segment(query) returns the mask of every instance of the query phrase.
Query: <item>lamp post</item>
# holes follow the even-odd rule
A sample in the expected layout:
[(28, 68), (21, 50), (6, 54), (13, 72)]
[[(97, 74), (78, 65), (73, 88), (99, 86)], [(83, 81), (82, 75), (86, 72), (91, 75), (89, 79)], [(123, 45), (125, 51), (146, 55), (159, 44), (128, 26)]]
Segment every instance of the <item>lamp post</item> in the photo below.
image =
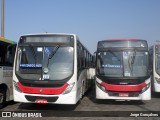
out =
[(2, 0), (1, 5), (2, 10), (0, 11), (2, 12), (1, 15), (1, 37), (5, 38), (4, 37), (4, 0)]

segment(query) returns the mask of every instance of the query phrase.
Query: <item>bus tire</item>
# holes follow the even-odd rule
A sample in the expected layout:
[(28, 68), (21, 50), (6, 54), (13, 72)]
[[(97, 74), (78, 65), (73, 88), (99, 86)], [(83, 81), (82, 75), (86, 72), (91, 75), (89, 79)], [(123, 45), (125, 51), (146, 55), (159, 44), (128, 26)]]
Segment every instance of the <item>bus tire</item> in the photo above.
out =
[(0, 92), (0, 109), (3, 108), (6, 102), (6, 89), (1, 89)]

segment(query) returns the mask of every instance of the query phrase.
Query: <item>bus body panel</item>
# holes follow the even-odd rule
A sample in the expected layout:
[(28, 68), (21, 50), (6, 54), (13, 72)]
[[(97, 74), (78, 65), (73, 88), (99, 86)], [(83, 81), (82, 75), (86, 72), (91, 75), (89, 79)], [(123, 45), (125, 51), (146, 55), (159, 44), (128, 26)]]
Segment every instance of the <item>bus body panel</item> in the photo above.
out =
[(13, 99), (13, 94), (12, 79), (12, 75), (13, 71), (11, 70), (14, 68), (10, 67), (6, 66), (7, 67), (1, 66), (0, 69), (0, 77), (1, 75), (0, 81), (0, 85), (4, 85), (7, 86), (6, 97), (6, 101), (14, 100)]
[(16, 44), (15, 42), (4, 38), (5, 37), (0, 37), (0, 46), (1, 50), (0, 55), (0, 92), (1, 96), (0, 97), (1, 97), (0, 108), (4, 107), (4, 106), (6, 102), (6, 101), (10, 101), (13, 100), (13, 91), (12, 82), (13, 68), (14, 56), (15, 52)]
[(160, 92), (160, 84), (154, 83), (153, 84), (154, 86), (152, 90), (155, 92)]
[(2, 67), (0, 71), (2, 72), (2, 76), (4, 76), (0, 79), (2, 79), (2, 83), (0, 84), (5, 84), (7, 87), (7, 95), (6, 98), (7, 96), (6, 101), (14, 100), (13, 99), (13, 92), (12, 79), (13, 75), (12, 77), (13, 73), (13, 67), (11, 67), (5, 66), (7, 67)]
[[(96, 60), (96, 75), (95, 80), (96, 98), (99, 99), (104, 99), (123, 100), (150, 100), (151, 98), (151, 80), (150, 80), (148, 60), (149, 59), (148, 54), (148, 45), (146, 40), (136, 39), (130, 39), (126, 38), (128, 39), (112, 39), (99, 41), (97, 45)], [(141, 72), (141, 71), (146, 71), (142, 73)]]
[(156, 78), (159, 79), (160, 79), (160, 75), (157, 74), (156, 69), (156, 63), (157, 65), (156, 60), (156, 47), (159, 47), (159, 45), (158, 45), (154, 44), (156, 45), (151, 46), (149, 50), (150, 56), (150, 61), (151, 69), (150, 67), (151, 71), (151, 81), (152, 85), (151, 90), (154, 92), (160, 92), (160, 82), (157, 81)]
[[(35, 101), (28, 101), (25, 97), (25, 95), (40, 97), (42, 96), (45, 97), (58, 97), (58, 99), (54, 102), (49, 102), (47, 103), (62, 104), (76, 104), (79, 99), (78, 100), (79, 96), (79, 94), (77, 94), (77, 79), (76, 81), (77, 77), (76, 79), (77, 70), (75, 68), (73, 76), (71, 78), (68, 83), (68, 84), (71, 83), (75, 83), (75, 84), (71, 92), (67, 94), (63, 95), (64, 94), (55, 95), (51, 95), (35, 94), (24, 93), (18, 92), (19, 91), (15, 90), (15, 86), (13, 84), (14, 96), (14, 101), (19, 102), (31, 103), (35, 103)], [(18, 80), (15, 74), (13, 76), (13, 81), (18, 82)], [(81, 80), (80, 78), (79, 82)], [(75, 63), (76, 65), (76, 60)], [(76, 97), (77, 95), (78, 97)]]
[[(87, 73), (86, 71), (88, 70), (83, 70), (81, 73), (80, 77), (79, 77), (78, 81), (77, 81), (75, 76), (77, 75), (72, 76), (72, 78), (68, 81), (71, 83), (75, 82), (75, 84), (71, 92), (67, 94), (63, 95), (64, 94), (54, 95), (49, 95), (35, 94), (21, 93), (15, 90), (15, 86), (13, 86), (14, 90), (14, 101), (19, 102), (30, 102), (32, 101), (28, 101), (25, 97), (25, 95), (35, 96), (40, 97), (40, 96), (47, 97), (58, 97), (57, 101), (53, 102), (49, 102), (47, 103), (58, 104), (75, 104), (80, 100), (81, 96), (81, 88), (84, 87), (85, 91), (83, 92), (86, 92), (89, 87), (88, 88), (87, 85)], [(12, 80), (16, 81), (15, 79)], [(88, 85), (89, 86), (90, 82)], [(36, 102), (31, 102), (34, 103)], [(83, 83), (85, 84), (82, 84)]]
[[(78, 40), (76, 35), (74, 34), (63, 34), (59, 33), (53, 34), (48, 33), (46, 34), (33, 34), (34, 35), (46, 35), (44, 36), (51, 35), (70, 35), (74, 36), (74, 46), (73, 53), (74, 57), (73, 66), (73, 75), (69, 78), (65, 84), (67, 84), (69, 85), (74, 83), (74, 85), (72, 89), (69, 93), (65, 94), (62, 93), (69, 87), (67, 87), (61, 94), (51, 95), (53, 94), (48, 95), (40, 94), (34, 94), (24, 93), (17, 91), (15, 85), (13, 85), (14, 97), (14, 101), (21, 102), (33, 103), (37, 103), (42, 102), (43, 104), (43, 99), (46, 103), (59, 104), (75, 104), (80, 100), (81, 96), (82, 89), (84, 89), (86, 91), (88, 89), (87, 84), (87, 73), (88, 75), (87, 70), (89, 68), (84, 68), (79, 71), (78, 67), (77, 56), (78, 58), (77, 51)], [(16, 59), (15, 60), (14, 64), (13, 77), (13, 81), (15, 82), (19, 82), (19, 81), (15, 73), (16, 65)], [(86, 50), (84, 46), (83, 49), (87, 51), (87, 48)], [(15, 58), (16, 58), (18, 57), (16, 53)], [(32, 36), (33, 35), (31, 34), (28, 36)], [(23, 35), (23, 36), (27, 36), (28, 35)], [(18, 45), (17, 48), (18, 50)], [(86, 84), (81, 84), (84, 83)], [(31, 99), (33, 100), (30, 100)], [(50, 100), (51, 99), (53, 100)]]
[(42, 95), (32, 94), (20, 93), (16, 91), (14, 91), (14, 101), (18, 102), (31, 103), (37, 103), (34, 101), (30, 101), (25, 98), (25, 94), (26, 95), (34, 97), (37, 97), (38, 100), (39, 97), (43, 97), (45, 100), (45, 96), (47, 98), (58, 97), (58, 99), (54, 102), (48, 102), (47, 100), (47, 103), (58, 104), (76, 104), (77, 102), (77, 101), (76, 97), (75, 97), (77, 93), (75, 92), (77, 91), (73, 91), (65, 95), (59, 94), (61, 95)]
[(146, 94), (150, 94), (151, 90), (151, 88), (150, 88), (145, 92), (141, 94), (137, 97), (119, 97), (115, 96), (117, 97), (111, 96), (109, 96), (108, 93), (106, 93), (96, 86), (96, 98), (99, 99), (106, 99), (121, 100), (151, 100), (151, 96), (146, 96)]
[[(99, 99), (111, 99), (115, 100), (113, 99), (118, 100), (150, 100), (151, 98), (151, 93), (150, 95), (151, 91), (151, 87), (150, 87), (144, 92), (138, 95), (140, 96), (136, 97), (138, 96), (134, 97), (126, 97), (122, 96), (124, 97), (116, 96), (111, 96), (106, 92), (105, 92), (98, 87), (96, 83), (95, 82), (96, 86), (96, 98)], [(100, 81), (97, 77), (96, 80), (96, 81)], [(123, 92), (122, 92), (118, 91), (116, 92), (123, 93)], [(147, 80), (150, 81), (150, 78)], [(124, 92), (125, 93), (130, 93), (128, 92)]]
[(77, 102), (76, 97), (73, 97), (76, 95), (76, 91), (70, 93), (65, 95), (44, 95), (30, 94), (18, 93), (20, 92), (15, 91), (14, 94), (15, 98), (14, 96), (14, 101), (18, 102), (31, 103), (37, 103), (34, 101), (28, 101), (25, 97), (25, 95), (27, 95), (31, 97), (38, 97), (36, 98), (41, 97), (46, 98), (44, 97), (48, 98), (57, 97), (59, 98), (54, 102), (48, 102), (47, 100), (47, 103), (51, 103), (54, 104), (52, 103), (57, 104), (76, 104)]

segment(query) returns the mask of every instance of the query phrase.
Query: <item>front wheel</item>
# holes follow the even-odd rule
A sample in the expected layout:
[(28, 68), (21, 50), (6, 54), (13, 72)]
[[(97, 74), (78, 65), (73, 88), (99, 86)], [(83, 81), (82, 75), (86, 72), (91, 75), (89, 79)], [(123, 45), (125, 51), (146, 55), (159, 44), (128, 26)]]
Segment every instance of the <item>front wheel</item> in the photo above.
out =
[(6, 90), (2, 89), (4, 90), (0, 90), (0, 109), (3, 108), (6, 102)]

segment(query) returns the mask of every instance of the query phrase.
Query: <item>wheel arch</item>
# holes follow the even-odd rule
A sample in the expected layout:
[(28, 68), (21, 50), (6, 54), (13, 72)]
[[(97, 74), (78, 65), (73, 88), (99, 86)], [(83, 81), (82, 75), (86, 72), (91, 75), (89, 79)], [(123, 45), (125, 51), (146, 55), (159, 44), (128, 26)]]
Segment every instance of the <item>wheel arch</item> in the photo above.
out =
[(10, 94), (8, 86), (4, 83), (0, 84), (0, 91), (3, 90), (7, 91), (6, 92), (6, 101), (10, 100), (9, 99)]

